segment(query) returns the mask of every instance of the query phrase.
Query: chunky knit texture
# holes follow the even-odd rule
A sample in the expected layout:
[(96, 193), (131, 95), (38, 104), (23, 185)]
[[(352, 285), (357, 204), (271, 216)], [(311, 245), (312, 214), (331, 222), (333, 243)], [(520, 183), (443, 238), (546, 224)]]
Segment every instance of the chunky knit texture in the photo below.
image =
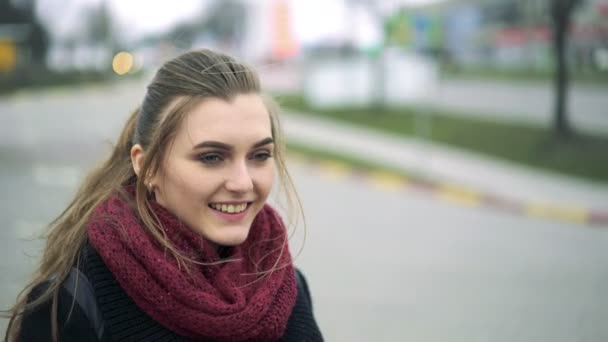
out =
[[(92, 285), (102, 318), (103, 316), (105, 337), (101, 342), (112, 341), (182, 342), (194, 340), (180, 336), (157, 323), (137, 307), (133, 301), (119, 285), (98, 254), (92, 247), (86, 246), (81, 256), (81, 263), (80, 268)], [(306, 280), (300, 272), (296, 271), (299, 278), (297, 299), (288, 321), (286, 332), (278, 341), (283, 342), (321, 342), (323, 338), (313, 315), (311, 298)], [(66, 305), (65, 311), (69, 310), (72, 305)], [(43, 320), (48, 322), (48, 315)], [(40, 321), (30, 325), (40, 324)]]
[[(58, 313), (59, 341), (118, 342), (184, 342), (193, 340), (179, 335), (161, 325), (152, 319), (139, 308), (120, 286), (99, 255), (88, 243), (80, 255), (78, 268), (84, 277), (78, 285), (65, 283), (60, 289), (58, 299)], [(298, 292), (295, 305), (288, 320), (286, 332), (278, 341), (283, 342), (323, 342), (323, 337), (314, 318), (311, 298), (306, 280), (300, 271), (296, 271), (298, 280)], [(50, 300), (30, 312), (26, 313), (22, 323), (20, 342), (52, 342), (51, 333), (51, 305)], [(30, 295), (31, 300), (36, 299), (52, 280), (39, 285)], [(75, 304), (72, 293), (77, 293), (78, 300)], [(80, 303), (88, 303), (85, 307), (81, 307)], [(199, 341), (213, 341), (208, 339)]]
[[(268, 204), (260, 211), (253, 223), (247, 240), (239, 246), (232, 248), (230, 257), (236, 261), (211, 266), (207, 265), (196, 265), (190, 275), (148, 234), (125, 199), (116, 195), (100, 205), (95, 211), (89, 223), (88, 232), (89, 241), (120, 285), (137, 306), (151, 318), (176, 334), (198, 340), (233, 341), (271, 341), (279, 339), (284, 334), (288, 319), (295, 304), (297, 290), (294, 270), (286, 241), (286, 230), (278, 214)], [(193, 232), (163, 207), (153, 202), (151, 206), (168, 238), (181, 253), (200, 262), (207, 263), (220, 261), (220, 257), (214, 248), (199, 235)], [(249, 274), (273, 268), (278, 259), (279, 266), (285, 266), (262, 277)]]

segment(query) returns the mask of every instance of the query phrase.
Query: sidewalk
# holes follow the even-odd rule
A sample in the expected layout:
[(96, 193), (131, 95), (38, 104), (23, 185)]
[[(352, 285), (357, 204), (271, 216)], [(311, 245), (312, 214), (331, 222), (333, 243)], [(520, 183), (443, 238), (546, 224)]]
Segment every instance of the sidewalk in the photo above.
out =
[[(459, 115), (492, 120), (500, 122), (515, 122), (542, 127), (550, 127), (553, 121), (554, 91), (552, 82), (524, 82), (497, 80), (483, 80), (455, 78), (440, 79), (429, 100), (421, 100), (419, 104), (423, 106), (445, 110), (446, 114)], [(581, 84), (572, 82), (568, 91), (568, 118), (575, 129), (582, 132), (604, 135), (608, 134), (608, 105), (607, 86)], [(305, 75), (298, 65), (263, 66), (258, 66), (264, 89), (277, 93), (302, 94)], [(329, 89), (343, 87), (343, 84), (322, 84)]]
[(440, 183), (468, 189), (492, 198), (497, 198), (530, 206), (545, 206), (566, 208), (588, 212), (593, 215), (602, 217), (601, 223), (606, 223), (608, 210), (608, 184), (602, 184), (535, 169), (510, 162), (449, 147), (433, 144), (412, 138), (405, 138), (316, 117), (300, 113), (288, 112), (283, 114), (283, 125), (288, 141), (336, 153), (345, 154), (372, 162), (396, 168), (434, 183)]
[[(465, 115), (482, 118), (490, 118), (497, 121), (508, 122), (519, 122), (544, 127), (549, 127), (553, 123), (554, 91), (552, 82), (540, 83), (523, 83), (503, 81), (452, 79), (445, 79), (440, 82), (437, 92), (429, 105), (444, 110), (448, 113), (458, 112), (458, 115)], [(573, 126), (579, 131), (601, 135), (608, 135), (608, 114), (605, 110), (608, 106), (607, 87), (576, 84), (571, 84), (568, 93), (568, 118)]]

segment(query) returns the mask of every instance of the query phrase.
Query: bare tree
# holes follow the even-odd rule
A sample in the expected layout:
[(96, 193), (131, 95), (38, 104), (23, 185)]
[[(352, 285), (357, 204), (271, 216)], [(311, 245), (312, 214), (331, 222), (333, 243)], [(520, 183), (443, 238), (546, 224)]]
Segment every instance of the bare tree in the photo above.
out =
[(562, 140), (567, 138), (572, 134), (572, 130), (568, 121), (567, 114), (567, 93), (569, 81), (568, 68), (568, 64), (566, 58), (567, 38), (571, 22), (571, 18), (575, 8), (582, 3), (583, 0), (551, 0), (551, 9), (553, 32), (553, 45), (555, 60), (556, 62), (554, 80), (555, 91), (554, 124), (554, 133), (557, 139)]
[(90, 8), (87, 14), (88, 25), (87, 26), (87, 40), (92, 43), (99, 44), (109, 45), (112, 38), (112, 17), (106, 1), (102, 1), (100, 4), (94, 7)]

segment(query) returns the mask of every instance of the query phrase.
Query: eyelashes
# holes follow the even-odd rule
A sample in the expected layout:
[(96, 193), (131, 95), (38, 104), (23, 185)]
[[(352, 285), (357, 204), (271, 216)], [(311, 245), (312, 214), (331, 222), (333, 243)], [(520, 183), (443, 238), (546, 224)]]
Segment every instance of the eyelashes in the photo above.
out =
[(253, 160), (261, 161), (265, 161), (273, 157), (271, 153), (266, 151), (261, 152), (255, 153), (254, 154), (252, 157)]
[(199, 155), (198, 159), (204, 164), (209, 165), (214, 165), (218, 164), (225, 159), (220, 154), (214, 153), (207, 153), (205, 154)]
[[(216, 152), (208, 152), (210, 153), (205, 153), (198, 155), (198, 160), (205, 165), (213, 166), (218, 165), (225, 161), (227, 158), (224, 154)], [(264, 162), (273, 157), (272, 153), (269, 151), (258, 151), (250, 155), (249, 160), (256, 162)]]

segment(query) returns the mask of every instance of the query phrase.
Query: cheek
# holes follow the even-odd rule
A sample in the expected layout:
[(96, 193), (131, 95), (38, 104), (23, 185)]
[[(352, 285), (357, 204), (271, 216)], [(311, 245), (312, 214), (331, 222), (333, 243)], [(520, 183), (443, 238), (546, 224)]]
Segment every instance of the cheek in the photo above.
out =
[(275, 170), (274, 165), (270, 164), (256, 171), (256, 177), (255, 177), (257, 185), (258, 190), (265, 195), (269, 194), (272, 188), (275, 175)]
[(192, 163), (180, 161), (175, 161), (166, 167), (164, 181), (165, 188), (167, 195), (174, 196), (183, 197), (184, 195), (193, 193), (200, 192), (201, 185), (205, 183), (201, 182), (202, 177), (201, 172), (196, 169), (196, 165)]

